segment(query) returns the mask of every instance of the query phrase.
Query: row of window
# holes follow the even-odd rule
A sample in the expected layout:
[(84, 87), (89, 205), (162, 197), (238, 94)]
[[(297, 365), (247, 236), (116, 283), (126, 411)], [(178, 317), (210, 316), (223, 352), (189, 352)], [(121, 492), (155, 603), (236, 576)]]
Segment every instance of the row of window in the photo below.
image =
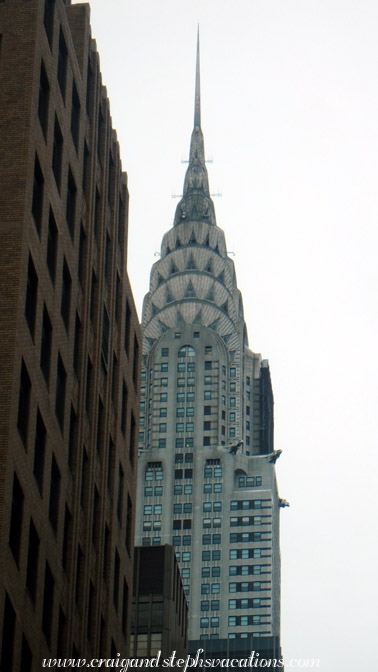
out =
[[(190, 346), (183, 346), (179, 352), (179, 356), (194, 356), (196, 351)], [(169, 357), (169, 348), (163, 347), (161, 350), (161, 357)], [(204, 347), (204, 351), (205, 355), (212, 355), (212, 346), (208, 345)], [(199, 332), (194, 332), (194, 338), (199, 338)], [(181, 338), (181, 333), (179, 337), (175, 335), (176, 338)], [(191, 348), (189, 350), (184, 348)], [(177, 334), (180, 332), (176, 332)]]
[(260, 476), (253, 477), (243, 476), (239, 476), (238, 481), (238, 487), (242, 488), (243, 487), (260, 487), (262, 484), (262, 477)]
[(229, 616), (228, 621), (228, 626), (239, 626), (258, 625), (262, 624), (269, 625), (270, 623), (270, 619), (269, 615), (264, 616), (258, 615), (244, 615), (242, 616)]
[(219, 617), (212, 617), (210, 618), (206, 617), (202, 617), (200, 620), (200, 627), (203, 628), (208, 628), (210, 624), (210, 628), (214, 628), (219, 627)]
[(270, 600), (271, 599), (267, 598), (263, 600), (260, 598), (242, 598), (240, 599), (230, 599), (228, 604), (230, 610), (245, 609), (268, 607), (270, 606)]
[(175, 514), (188, 513), (192, 513), (192, 504), (191, 502), (189, 503), (183, 503), (185, 504), (177, 503), (173, 504), (173, 513)]
[(212, 601), (206, 600), (202, 600), (200, 604), (201, 611), (210, 611), (208, 610), (215, 611), (219, 611), (220, 607), (220, 600), (216, 599), (218, 600), (210, 600)]
[(262, 582), (263, 581), (254, 581), (252, 582), (233, 582), (229, 583), (229, 593), (244, 592), (256, 592), (270, 589), (270, 582), (266, 581)]
[(202, 583), (201, 586), (201, 594), (219, 594), (220, 592), (220, 583), (210, 583), (212, 584), (206, 583)]
[(144, 494), (146, 497), (155, 496), (162, 496), (163, 494), (163, 487), (161, 486), (154, 486), (154, 488), (151, 486), (146, 486), (144, 489)]
[(251, 532), (244, 532), (242, 533), (230, 533), (230, 543), (233, 544), (243, 543), (250, 542), (271, 541), (271, 533)]
[(265, 525), (271, 523), (271, 516), (239, 516), (235, 517), (230, 517), (230, 526), (240, 526), (261, 525)]
[(232, 576), (243, 575), (241, 576), (248, 575), (259, 575), (262, 573), (268, 573), (271, 569), (271, 565), (240, 565), (236, 566), (229, 566), (229, 575)]
[(230, 510), (234, 511), (235, 510), (244, 510), (257, 509), (261, 509), (263, 503), (267, 503), (269, 505), (262, 508), (267, 508), (271, 505), (271, 501), (267, 499), (265, 500), (256, 499), (252, 500), (230, 500)]

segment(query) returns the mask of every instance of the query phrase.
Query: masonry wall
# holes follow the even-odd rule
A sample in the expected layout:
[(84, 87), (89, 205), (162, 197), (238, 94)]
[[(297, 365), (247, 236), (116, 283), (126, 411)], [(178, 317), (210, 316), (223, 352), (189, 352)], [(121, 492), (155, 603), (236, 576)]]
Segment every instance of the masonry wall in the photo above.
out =
[(140, 335), (126, 264), (128, 209), (127, 176), (122, 171), (119, 148), (112, 124), (106, 90), (102, 85), (98, 53), (91, 37), (88, 4), (71, 5), (60, 0), (16, 0), (0, 3), (0, 234), (0, 641), (2, 670), (34, 670), (40, 670), (43, 657), (108, 656), (127, 651), (132, 589), (133, 540)]

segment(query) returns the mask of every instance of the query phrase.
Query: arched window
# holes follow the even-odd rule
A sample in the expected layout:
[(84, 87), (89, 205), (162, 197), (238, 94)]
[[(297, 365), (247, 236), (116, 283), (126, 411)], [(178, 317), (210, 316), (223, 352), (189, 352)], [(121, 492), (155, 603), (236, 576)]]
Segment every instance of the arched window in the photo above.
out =
[(195, 355), (195, 351), (193, 347), (189, 345), (185, 345), (181, 347), (178, 353), (178, 357), (194, 357)]

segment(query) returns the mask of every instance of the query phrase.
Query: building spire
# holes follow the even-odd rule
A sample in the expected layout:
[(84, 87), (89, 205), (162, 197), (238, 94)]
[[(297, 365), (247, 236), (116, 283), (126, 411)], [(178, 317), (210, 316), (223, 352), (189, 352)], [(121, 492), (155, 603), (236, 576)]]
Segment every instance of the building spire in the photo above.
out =
[(195, 99), (194, 122), (194, 127), (201, 127), (201, 110), (200, 87), (200, 57), (199, 34), (199, 26), (198, 24), (197, 35), (197, 46), (196, 69), (195, 92)]

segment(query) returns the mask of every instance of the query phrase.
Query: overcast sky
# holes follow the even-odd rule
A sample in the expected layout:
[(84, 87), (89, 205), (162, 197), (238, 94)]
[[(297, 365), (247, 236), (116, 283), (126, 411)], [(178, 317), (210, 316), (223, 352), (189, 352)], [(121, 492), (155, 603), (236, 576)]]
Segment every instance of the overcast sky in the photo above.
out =
[(176, 201), (171, 194), (181, 194), (193, 120), (196, 30), (199, 21), (201, 40), (202, 118), (211, 189), (223, 196), (214, 198), (218, 225), (224, 230), (243, 296), (250, 347), (270, 360), (275, 399), (275, 447), (284, 451), (276, 466), (281, 496), (292, 504), (281, 513), (282, 594), (282, 645), (285, 658), (320, 658), (322, 672), (350, 672), (373, 669), (377, 635), (378, 567), (377, 501), (378, 255), (378, 2), (371, 0), (92, 0), (91, 23), (101, 57), (101, 67), (121, 148), (124, 170), (128, 171), (130, 198), (129, 241), (129, 273), (139, 314), (162, 236), (172, 225)]

